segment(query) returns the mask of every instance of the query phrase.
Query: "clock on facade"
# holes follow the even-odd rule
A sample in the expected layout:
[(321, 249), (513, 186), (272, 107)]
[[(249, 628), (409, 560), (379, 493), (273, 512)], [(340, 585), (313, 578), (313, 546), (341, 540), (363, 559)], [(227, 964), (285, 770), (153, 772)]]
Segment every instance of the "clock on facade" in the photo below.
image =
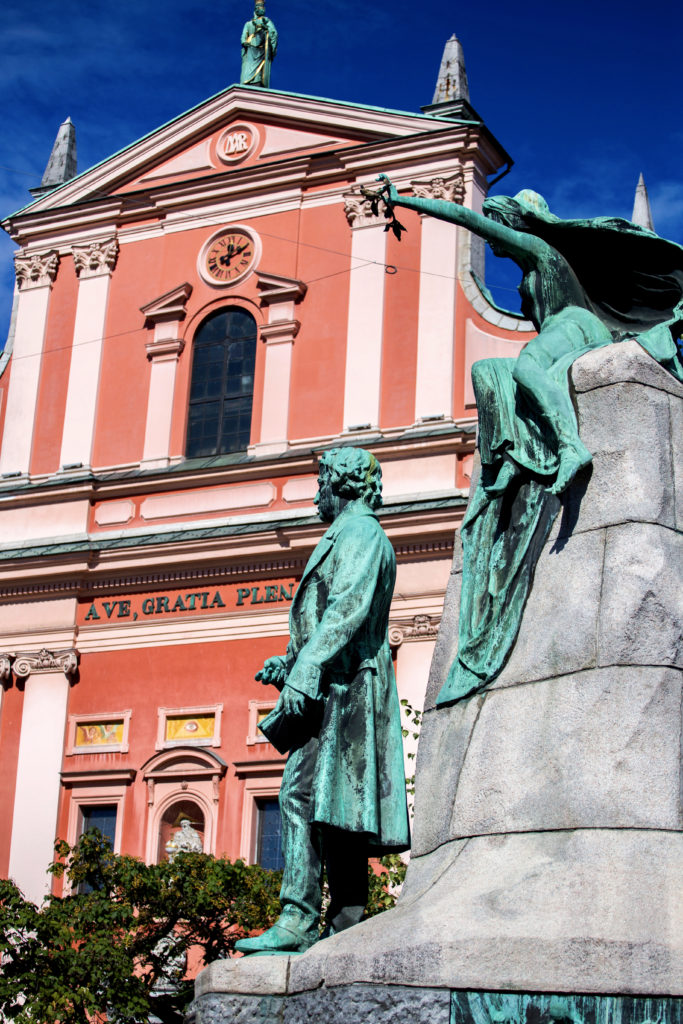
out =
[(208, 240), (201, 250), (199, 260), (199, 270), (205, 280), (214, 285), (231, 285), (245, 277), (255, 266), (259, 253), (258, 238), (240, 225), (223, 229)]

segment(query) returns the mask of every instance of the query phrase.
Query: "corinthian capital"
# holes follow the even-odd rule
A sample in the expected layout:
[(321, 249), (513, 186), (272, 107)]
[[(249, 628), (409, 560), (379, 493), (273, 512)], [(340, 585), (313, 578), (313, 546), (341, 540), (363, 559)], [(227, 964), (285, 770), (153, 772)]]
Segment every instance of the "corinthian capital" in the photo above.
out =
[(0, 655), (0, 684), (6, 681), (10, 678), (11, 668), (11, 654), (4, 653)]
[(115, 267), (119, 251), (119, 245), (115, 236), (107, 239), (94, 241), (82, 246), (73, 246), (72, 251), (76, 273), (81, 278), (93, 277), (111, 273)]
[(24, 254), (18, 254), (14, 256), (15, 271), (18, 284), (20, 290), (26, 290), (30, 288), (49, 286), (55, 280), (59, 263), (59, 254), (53, 250), (48, 252)]
[(344, 209), (349, 225), (353, 228), (361, 227), (383, 223), (384, 219), (379, 215), (373, 214), (370, 200), (362, 195), (359, 191), (354, 191), (344, 194)]
[(17, 677), (25, 679), (31, 674), (63, 672), (67, 677), (73, 674), (76, 670), (78, 662), (78, 652), (74, 649), (63, 650), (52, 652), (42, 648), (39, 652), (23, 652), (17, 654), (14, 664), (14, 671)]
[(464, 175), (461, 169), (457, 169), (455, 173), (449, 177), (438, 177), (425, 181), (414, 181), (410, 183), (416, 197), (448, 201), (462, 205), (465, 195)]

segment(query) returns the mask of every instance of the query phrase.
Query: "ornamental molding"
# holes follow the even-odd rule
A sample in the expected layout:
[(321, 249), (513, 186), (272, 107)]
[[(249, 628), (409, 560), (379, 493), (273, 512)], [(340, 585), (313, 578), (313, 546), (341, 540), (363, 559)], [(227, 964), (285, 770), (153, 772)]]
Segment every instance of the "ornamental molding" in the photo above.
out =
[(362, 195), (359, 189), (343, 194), (344, 210), (347, 220), (352, 229), (382, 225), (386, 222), (382, 214), (375, 215), (372, 210), (372, 200)]
[(185, 340), (177, 338), (169, 338), (150, 341), (145, 346), (147, 357), (150, 361), (158, 360), (163, 361), (171, 360), (176, 361), (182, 352), (185, 346)]
[(449, 177), (438, 176), (428, 180), (419, 180), (411, 181), (411, 185), (414, 195), (419, 198), (449, 201), (462, 206), (465, 196), (465, 184), (463, 170), (459, 168)]
[(398, 647), (405, 641), (432, 640), (436, 638), (441, 618), (424, 614), (419, 614), (414, 616), (412, 620), (393, 621), (389, 624), (389, 641), (391, 646)]
[(287, 302), (298, 302), (303, 299), (307, 291), (307, 286), (303, 281), (256, 270), (257, 286), (260, 292), (260, 302), (262, 306), (269, 306), (273, 304)]
[(41, 287), (51, 286), (56, 277), (59, 264), (59, 254), (54, 250), (46, 252), (21, 255), (15, 255), (14, 260), (16, 278), (20, 291)]
[(27, 679), (29, 675), (35, 674), (63, 672), (67, 677), (75, 673), (78, 663), (78, 650), (72, 649), (51, 652), (44, 648), (37, 652), (22, 652), (17, 654), (13, 666), (15, 675), (21, 679)]
[(144, 316), (148, 327), (163, 322), (181, 322), (185, 317), (187, 311), (186, 307), (193, 290), (191, 284), (185, 282), (139, 308)]
[(111, 274), (115, 267), (119, 252), (119, 244), (115, 236), (107, 239), (94, 241), (82, 246), (73, 245), (72, 252), (76, 272), (81, 280), (88, 278)]
[(11, 662), (13, 655), (8, 653), (0, 654), (0, 683), (5, 683), (10, 679), (11, 671)]
[(292, 342), (298, 334), (300, 327), (300, 321), (295, 319), (291, 320), (276, 321), (262, 326), (260, 329), (261, 338), (267, 343), (272, 344), (283, 342)]

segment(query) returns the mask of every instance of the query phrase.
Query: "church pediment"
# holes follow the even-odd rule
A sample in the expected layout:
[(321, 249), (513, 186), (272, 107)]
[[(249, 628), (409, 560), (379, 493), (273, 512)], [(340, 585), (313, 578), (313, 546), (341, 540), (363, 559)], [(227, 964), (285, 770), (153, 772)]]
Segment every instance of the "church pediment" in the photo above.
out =
[(425, 132), (443, 130), (445, 125), (433, 118), (269, 90), (232, 86), (146, 136), (32, 204), (30, 210), (35, 213), (107, 196), (161, 187), (165, 185), (212, 176), (239, 168), (257, 167), (302, 156)]

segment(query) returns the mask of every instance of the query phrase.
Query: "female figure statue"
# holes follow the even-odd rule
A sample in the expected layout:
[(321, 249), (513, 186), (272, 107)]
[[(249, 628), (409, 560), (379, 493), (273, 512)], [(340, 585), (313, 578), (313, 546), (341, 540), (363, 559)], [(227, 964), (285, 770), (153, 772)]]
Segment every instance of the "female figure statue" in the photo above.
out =
[(398, 205), (466, 227), (487, 241), (496, 255), (511, 258), (524, 272), (520, 288), (522, 311), (538, 332), (516, 359), (489, 359), (473, 364), (472, 375), (479, 416), (480, 475), (461, 530), (464, 558), (458, 654), (436, 704), (449, 703), (483, 689), (502, 670), (516, 639), (536, 560), (560, 507), (557, 499), (593, 458), (581, 440), (569, 391), (568, 368), (584, 352), (632, 337), (670, 372), (683, 382), (683, 360), (677, 344), (683, 325), (683, 248), (619, 218), (565, 221), (551, 214), (543, 197), (527, 189), (513, 197), (493, 197), (483, 203), (483, 215), (453, 202), (402, 196), (383, 174), (384, 187), (374, 197), (385, 201), (389, 218)]

